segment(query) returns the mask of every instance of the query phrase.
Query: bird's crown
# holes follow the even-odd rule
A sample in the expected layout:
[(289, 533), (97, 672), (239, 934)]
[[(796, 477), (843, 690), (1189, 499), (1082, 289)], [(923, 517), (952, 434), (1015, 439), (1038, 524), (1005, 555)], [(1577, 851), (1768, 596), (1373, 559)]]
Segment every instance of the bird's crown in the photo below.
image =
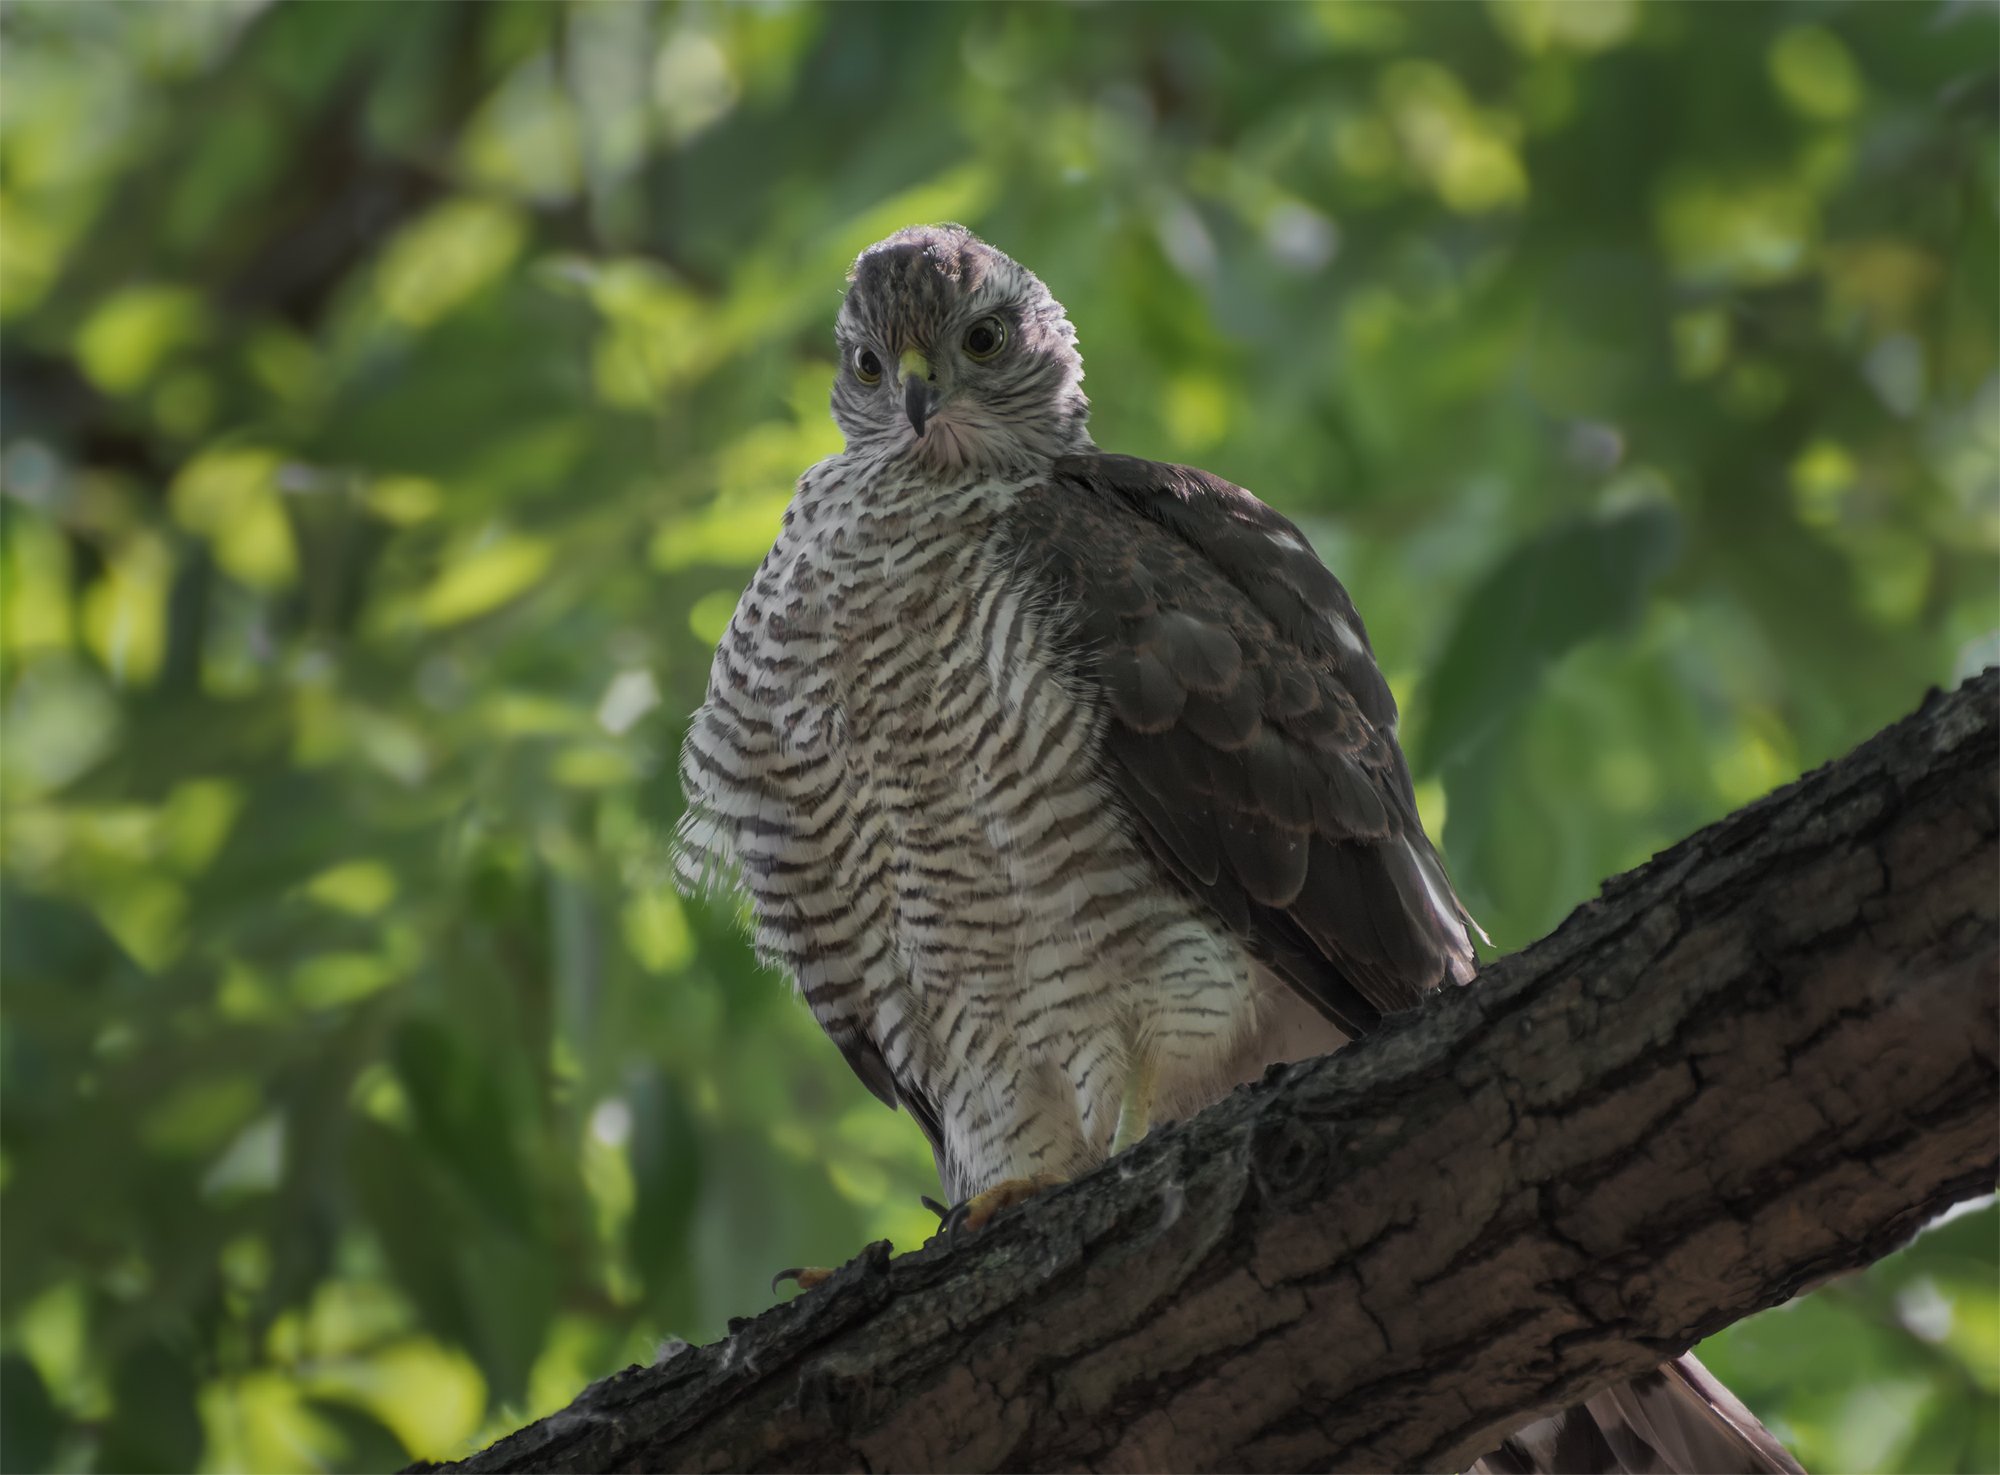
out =
[(833, 391), (833, 411), (853, 450), (903, 455), (937, 468), (1024, 466), (1031, 468), (1087, 444), (1081, 360), (1066, 312), (1037, 276), (960, 224), (908, 226), (861, 252), (849, 274), (849, 287), (835, 329), (842, 360)]

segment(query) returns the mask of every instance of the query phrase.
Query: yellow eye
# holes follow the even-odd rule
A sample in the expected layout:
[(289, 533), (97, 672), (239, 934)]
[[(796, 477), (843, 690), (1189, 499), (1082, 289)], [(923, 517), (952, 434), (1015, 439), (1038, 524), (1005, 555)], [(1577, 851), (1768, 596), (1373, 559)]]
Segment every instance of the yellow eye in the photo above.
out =
[(974, 324), (967, 332), (963, 341), (964, 350), (969, 358), (979, 362), (992, 358), (999, 352), (1006, 342), (1006, 330), (1004, 322), (999, 317), (987, 317)]
[(871, 349), (863, 348), (856, 351), (853, 362), (856, 376), (863, 384), (872, 385), (880, 382), (882, 375), (882, 366), (876, 354)]

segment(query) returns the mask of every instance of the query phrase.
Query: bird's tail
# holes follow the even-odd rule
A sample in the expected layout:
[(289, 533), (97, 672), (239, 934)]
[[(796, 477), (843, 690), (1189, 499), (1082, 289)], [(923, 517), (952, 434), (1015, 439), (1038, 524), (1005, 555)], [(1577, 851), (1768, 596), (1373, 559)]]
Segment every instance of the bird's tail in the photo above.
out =
[(1602, 1390), (1578, 1404), (1525, 1426), (1472, 1466), (1473, 1475), (1655, 1475), (1804, 1475), (1802, 1467), (1754, 1415), (1689, 1353), (1631, 1381)]

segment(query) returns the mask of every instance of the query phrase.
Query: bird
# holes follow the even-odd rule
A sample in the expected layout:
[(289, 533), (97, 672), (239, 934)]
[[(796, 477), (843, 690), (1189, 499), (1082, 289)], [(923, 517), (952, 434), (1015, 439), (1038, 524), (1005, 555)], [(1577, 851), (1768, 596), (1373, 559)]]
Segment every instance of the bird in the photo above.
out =
[[(1039, 277), (962, 225), (908, 226), (859, 253), (836, 317), (831, 410), (845, 449), (803, 471), (778, 533), (723, 633), (680, 755), (686, 808), (674, 841), (676, 882), (691, 895), (733, 883), (747, 893), (759, 955), (792, 976), (816, 1020), (867, 1088), (922, 1128), (957, 1222), (974, 1230), (1001, 1209), (1096, 1166), (1158, 1125), (1183, 1119), (1278, 1063), (1329, 1054), (1437, 988), (1475, 979), (1474, 926), (1422, 824), (1392, 696), (1354, 602), (1296, 525), (1247, 491), (1203, 470), (1103, 452), (1092, 440), (1076, 328)], [(1690, 1356), (1517, 1430), (1474, 1469), (1798, 1471), (1786, 1450)]]

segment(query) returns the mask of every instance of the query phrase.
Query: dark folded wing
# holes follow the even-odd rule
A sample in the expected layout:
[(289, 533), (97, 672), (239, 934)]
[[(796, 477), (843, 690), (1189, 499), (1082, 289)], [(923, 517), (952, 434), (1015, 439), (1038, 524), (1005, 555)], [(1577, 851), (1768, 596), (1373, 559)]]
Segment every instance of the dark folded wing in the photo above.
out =
[(1365, 1029), (1383, 1012), (1407, 1007), (1444, 978), (1472, 975), (1467, 923), (1418, 818), (1410, 776), (1395, 736), (1395, 707), (1351, 600), (1293, 524), (1241, 489), (1198, 470), (1117, 456), (1085, 455), (1059, 460), (1052, 481), (1019, 500), (1009, 530), (1030, 577), (1041, 579), (1075, 637), (1075, 672), (1106, 710), (1106, 771), (1158, 860), (1270, 965), (1349, 1033)]

